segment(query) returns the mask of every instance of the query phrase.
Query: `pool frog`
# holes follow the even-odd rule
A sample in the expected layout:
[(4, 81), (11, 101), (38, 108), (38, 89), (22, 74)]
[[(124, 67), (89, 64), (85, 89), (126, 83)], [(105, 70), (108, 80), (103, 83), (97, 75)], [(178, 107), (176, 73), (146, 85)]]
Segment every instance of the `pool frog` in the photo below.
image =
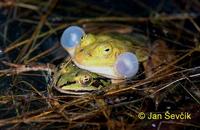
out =
[(76, 66), (71, 62), (65, 61), (57, 68), (53, 77), (54, 85), (54, 86), (59, 92), (67, 94), (79, 95), (88, 94), (92, 92), (92, 91), (96, 91), (100, 89), (109, 85), (110, 84), (110, 80), (108, 79), (86, 70), (81, 69)]
[(97, 35), (91, 34), (85, 34), (82, 28), (75, 26), (71, 26), (64, 31), (61, 37), (61, 45), (67, 50), (71, 57), (73, 61), (79, 68), (87, 70), (98, 74), (111, 79), (121, 80), (133, 77), (138, 72), (139, 68), (139, 62), (144, 63), (147, 59), (148, 52), (143, 45), (147, 42), (147, 38), (142, 35), (137, 35), (132, 38), (118, 35), (114, 35), (98, 34)]

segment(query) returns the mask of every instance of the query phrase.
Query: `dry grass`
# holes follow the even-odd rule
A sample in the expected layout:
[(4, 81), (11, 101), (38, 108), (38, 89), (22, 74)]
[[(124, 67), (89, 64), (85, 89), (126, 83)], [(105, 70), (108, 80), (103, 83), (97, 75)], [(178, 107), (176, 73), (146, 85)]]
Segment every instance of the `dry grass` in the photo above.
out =
[[(139, 129), (137, 130), (156, 129), (160, 130), (171, 129), (176, 130), (181, 129), (196, 130), (200, 128), (199, 120), (200, 114), (200, 92), (199, 88), (200, 80), (200, 57), (199, 53), (200, 49), (200, 33), (199, 20), (200, 4), (197, 0), (185, 1), (169, 1), (161, 0), (156, 7), (153, 3), (141, 2), (134, 0), (124, 2), (125, 7), (120, 7), (120, 1), (112, 1), (102, 5), (103, 1), (96, 4), (90, 0), (84, 1), (68, 0), (64, 1), (52, 0), (47, 1), (29, 0), (0, 0), (0, 47), (2, 54), (0, 51), (0, 114), (0, 129), (95, 129), (106, 129), (113, 130), (120, 129), (124, 130)], [(156, 40), (161, 39), (166, 42), (168, 47), (160, 48), (156, 52), (152, 52), (151, 55), (154, 59), (162, 60), (166, 56), (171, 60), (156, 69), (151, 65), (158, 61), (155, 61), (149, 66), (150, 70), (148, 77), (144, 78), (140, 76), (135, 80), (130, 81), (125, 85), (113, 85), (100, 92), (89, 95), (76, 96), (58, 93), (51, 85), (50, 75), (44, 71), (32, 72), (16, 72), (15, 65), (35, 66), (41, 63), (44, 70), (48, 68), (47, 64), (53, 64), (57, 66), (60, 60), (66, 58), (66, 52), (59, 46), (59, 39), (63, 30), (70, 25), (81, 25), (87, 32), (96, 33), (107, 33), (114, 32), (126, 34), (131, 34), (135, 32), (143, 34), (152, 39), (145, 45), (152, 50)], [(192, 119), (188, 120), (167, 120), (163, 119), (159, 120), (141, 120), (137, 117), (139, 112), (143, 112), (147, 114), (151, 112), (163, 113), (167, 111), (173, 113), (188, 112), (192, 114)], [(6, 61), (14, 65), (8, 64), (1, 61)], [(141, 75), (148, 72), (140, 71)]]

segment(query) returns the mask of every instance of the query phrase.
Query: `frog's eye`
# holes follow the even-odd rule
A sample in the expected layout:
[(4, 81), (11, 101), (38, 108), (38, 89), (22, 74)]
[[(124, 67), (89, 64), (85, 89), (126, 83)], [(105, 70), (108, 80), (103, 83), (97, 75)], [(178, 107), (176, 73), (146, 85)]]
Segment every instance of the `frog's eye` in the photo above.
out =
[(112, 51), (112, 46), (108, 44), (101, 44), (103, 45), (99, 46), (99, 51), (104, 55), (109, 55)]
[(139, 67), (139, 63), (137, 58), (134, 54), (129, 52), (124, 52), (126, 53), (120, 54), (117, 58), (117, 60), (115, 64), (115, 68), (118, 73), (126, 78), (130, 78), (135, 75), (136, 75), (137, 71), (138, 73)]
[(83, 29), (77, 26), (71, 26), (66, 29), (65, 30), (62, 35), (61, 38), (61, 45), (65, 48), (73, 48), (78, 44), (80, 43), (81, 39), (85, 34), (85, 33)]
[(90, 75), (88, 74), (85, 74), (81, 75), (81, 77), (79, 83), (83, 85), (89, 85), (91, 83), (92, 79)]

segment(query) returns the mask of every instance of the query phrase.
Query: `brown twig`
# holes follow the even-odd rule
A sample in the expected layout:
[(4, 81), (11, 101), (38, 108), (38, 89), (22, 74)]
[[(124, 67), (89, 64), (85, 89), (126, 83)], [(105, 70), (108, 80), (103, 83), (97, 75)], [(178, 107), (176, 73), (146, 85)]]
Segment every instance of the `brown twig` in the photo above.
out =
[(21, 72), (36, 71), (46, 71), (50, 73), (54, 70), (55, 66), (51, 64), (41, 65), (27, 65), (17, 64), (11, 63), (4, 61), (2, 61), (2, 63), (8, 66), (12, 67), (12, 68), (4, 70), (0, 70), (0, 73), (3, 73), (9, 76), (9, 75), (23, 73)]

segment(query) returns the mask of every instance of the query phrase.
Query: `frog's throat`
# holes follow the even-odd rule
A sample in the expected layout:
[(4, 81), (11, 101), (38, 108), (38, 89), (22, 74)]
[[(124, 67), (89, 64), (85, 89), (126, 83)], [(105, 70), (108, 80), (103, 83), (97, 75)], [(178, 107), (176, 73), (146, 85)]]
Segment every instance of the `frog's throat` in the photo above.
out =
[(88, 66), (90, 67), (82, 65), (81, 65), (77, 62), (74, 60), (73, 61), (79, 68), (87, 70), (98, 74), (108, 78), (115, 79), (124, 79), (124, 77), (118, 74), (117, 73), (114, 69), (113, 67), (94, 67)]

